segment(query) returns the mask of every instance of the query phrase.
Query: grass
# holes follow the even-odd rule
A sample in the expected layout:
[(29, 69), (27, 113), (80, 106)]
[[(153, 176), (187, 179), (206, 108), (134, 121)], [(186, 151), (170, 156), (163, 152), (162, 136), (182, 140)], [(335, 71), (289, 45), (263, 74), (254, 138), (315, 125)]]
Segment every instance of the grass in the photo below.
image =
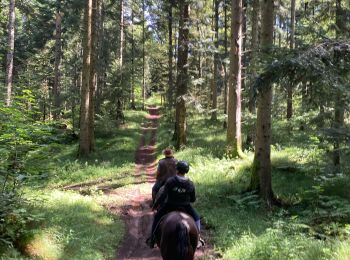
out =
[[(245, 192), (250, 180), (250, 170), (253, 154), (248, 151), (247, 158), (231, 160), (225, 157), (225, 131), (222, 127), (222, 118), (215, 122), (207, 120), (205, 116), (189, 111), (191, 115), (188, 126), (189, 142), (185, 149), (176, 152), (176, 157), (190, 162), (191, 168), (189, 176), (195, 183), (198, 198), (195, 207), (203, 218), (206, 226), (212, 233), (211, 242), (224, 259), (350, 259), (350, 210), (349, 193), (350, 179), (345, 173), (349, 166), (344, 167), (344, 173), (330, 174), (330, 159), (327, 153), (329, 145), (326, 141), (321, 142), (311, 127), (306, 131), (291, 130), (290, 123), (280, 120), (273, 125), (272, 164), (273, 187), (275, 194), (290, 206), (282, 208), (277, 208), (272, 211), (266, 209), (255, 194)], [(133, 169), (134, 154), (139, 138), (139, 126), (143, 119), (144, 112), (126, 111), (128, 126), (114, 131), (108, 120), (98, 122), (100, 131), (96, 143), (97, 150), (90, 158), (76, 159), (77, 144), (54, 144), (42, 147), (31, 153), (25, 164), (34, 177), (26, 188), (27, 196), (39, 198), (42, 202), (34, 204), (32, 210), (42, 214), (41, 226), (34, 229), (23, 245), (23, 250), (33, 257), (48, 259), (110, 259), (115, 257), (115, 249), (124, 232), (122, 223), (99, 205), (108, 201), (107, 197), (91, 190), (86, 197), (76, 193), (59, 190), (62, 186), (80, 183), (102, 181), (114, 187), (129, 187), (134, 183), (130, 173)], [(171, 138), (173, 127), (164, 116), (159, 129), (157, 150), (160, 157), (162, 149), (172, 144)], [(9, 248), (2, 259), (26, 259), (21, 254)], [(147, 105), (160, 104), (159, 97), (148, 101)], [(144, 184), (141, 189), (150, 188)], [(245, 130), (250, 125), (244, 125)]]
[(26, 163), (28, 171), (34, 176), (38, 176), (41, 181), (38, 182), (38, 178), (34, 178), (33, 183), (42, 185), (50, 188), (68, 185), (73, 183), (95, 181), (102, 178), (105, 179), (122, 179), (125, 184), (131, 181), (129, 173), (134, 165), (134, 153), (138, 143), (140, 135), (139, 126), (143, 119), (145, 113), (138, 111), (125, 111), (126, 116), (127, 126), (111, 131), (108, 136), (100, 137), (96, 137), (96, 150), (90, 157), (81, 159), (77, 158), (78, 143), (69, 145), (63, 144), (53, 144), (46, 146), (34, 151), (30, 154)]
[[(273, 188), (277, 196), (291, 205), (285, 208), (277, 208), (273, 211), (268, 211), (260, 202), (258, 197), (254, 194), (244, 192), (249, 185), (250, 170), (253, 154), (248, 152), (246, 160), (230, 160), (225, 157), (225, 131), (222, 127), (221, 117), (217, 123), (206, 119), (205, 115), (193, 115), (188, 121), (188, 143), (185, 149), (176, 152), (176, 158), (188, 160), (191, 166), (189, 177), (195, 182), (198, 199), (194, 206), (199, 212), (207, 226), (213, 233), (212, 241), (216, 250), (226, 259), (349, 259), (350, 241), (347, 236), (348, 224), (350, 220), (350, 205), (348, 192), (350, 184), (348, 177), (340, 176), (336, 178), (332, 175), (326, 182), (330, 161), (318, 138), (311, 132), (289, 132), (290, 128), (284, 123), (274, 125), (273, 131), (276, 135), (272, 147), (272, 162)], [(172, 144), (169, 133), (171, 126), (164, 120), (160, 130), (160, 149)]]
[(29, 255), (33, 257), (37, 256), (46, 259), (113, 259), (115, 255), (115, 247), (122, 238), (124, 233), (123, 226), (120, 220), (108, 214), (104, 208), (96, 203), (93, 197), (82, 196), (76, 193), (69, 192), (56, 191), (46, 192), (29, 195), (40, 197), (42, 202), (34, 205), (33, 212), (42, 214), (42, 217), (45, 221), (41, 225), (40, 229), (35, 229), (32, 236), (24, 246), (24, 251)]
[[(146, 113), (141, 111), (125, 111), (127, 124), (117, 128), (111, 125), (103, 129), (99, 128), (97, 132), (96, 145), (96, 151), (89, 158), (77, 158), (78, 143), (45, 145), (34, 151), (30, 152), (25, 162), (25, 168), (31, 175), (24, 187), (24, 197), (33, 199), (34, 203), (28, 210), (35, 216), (41, 216), (38, 221), (30, 225), (30, 231), (20, 240), (16, 248), (7, 248), (5, 252), (0, 252), (0, 259), (24, 259), (28, 258), (51, 259), (114, 259), (116, 255), (116, 249), (124, 234), (124, 225), (120, 219), (110, 214), (102, 205), (110, 200), (100, 192), (96, 192), (94, 183), (100, 182), (114, 188), (128, 186), (134, 184), (134, 179), (131, 173), (134, 171), (134, 158), (140, 135), (140, 125)], [(84, 196), (76, 192), (61, 190), (63, 186), (89, 183)], [(103, 122), (97, 122), (98, 126)], [(112, 203), (120, 203), (118, 200)]]

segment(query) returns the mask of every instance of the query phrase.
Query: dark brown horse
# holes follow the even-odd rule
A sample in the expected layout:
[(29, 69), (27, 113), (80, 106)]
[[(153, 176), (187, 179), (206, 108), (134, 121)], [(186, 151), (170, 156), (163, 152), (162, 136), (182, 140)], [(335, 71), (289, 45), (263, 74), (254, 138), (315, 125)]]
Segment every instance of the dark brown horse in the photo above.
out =
[(156, 240), (157, 244), (160, 249), (163, 260), (193, 260), (195, 251), (197, 247), (198, 239), (199, 235), (198, 230), (194, 221), (192, 217), (185, 213), (178, 211), (173, 211), (164, 216), (161, 221), (157, 230), (156, 235)]

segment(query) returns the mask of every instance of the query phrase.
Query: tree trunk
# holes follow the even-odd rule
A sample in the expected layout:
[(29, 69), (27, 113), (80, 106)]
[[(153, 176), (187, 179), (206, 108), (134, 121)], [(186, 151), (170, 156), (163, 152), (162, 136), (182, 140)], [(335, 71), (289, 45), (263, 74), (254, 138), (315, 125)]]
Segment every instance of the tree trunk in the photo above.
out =
[[(271, 114), (272, 92), (272, 86), (269, 86), (259, 91), (258, 96), (257, 121), (255, 153), (252, 172), (251, 184), (251, 188), (259, 190), (260, 195), (269, 207), (276, 202), (274, 196), (272, 189), (271, 166)], [(271, 48), (273, 44), (273, 31), (274, 9), (274, 5), (273, 0), (263, 0), (262, 9), (262, 31), (261, 44), (262, 50), (265, 54), (269, 54), (271, 52)]]
[[(253, 82), (256, 80), (257, 76), (258, 55), (259, 51), (259, 35), (260, 29), (259, 31), (260, 9), (260, 0), (253, 0), (252, 12), (252, 16), (251, 20), (252, 20), (251, 43), (251, 77), (249, 91), (249, 96), (248, 109), (251, 114), (256, 114), (256, 104), (255, 91), (253, 87)], [(253, 144), (255, 140), (255, 124), (249, 131), (246, 142), (249, 146)]]
[(232, 157), (243, 156), (242, 148), (241, 131), (241, 86), (242, 48), (242, 33), (243, 11), (243, 4), (242, 0), (232, 0), (231, 28), (232, 32), (231, 42), (230, 61), (230, 71), (228, 95), (228, 116), (227, 139), (227, 147), (229, 156)]
[(120, 32), (119, 52), (119, 60), (121, 73), (122, 73), (123, 59), (123, 55), (124, 37), (124, 5), (123, 1), (125, 0), (120, 0), (120, 14), (119, 18)]
[(178, 72), (176, 84), (177, 88), (176, 99), (176, 117), (175, 130), (176, 148), (178, 149), (186, 144), (186, 112), (185, 95), (187, 94), (188, 74), (188, 55), (189, 47), (188, 49), (189, 33), (188, 25), (189, 21), (189, 3), (185, 0), (179, 0), (180, 16), (179, 26), (178, 41), (178, 51), (177, 70)]
[(10, 107), (12, 100), (12, 95), (13, 73), (13, 58), (14, 54), (15, 32), (15, 0), (10, 0), (9, 7), (8, 28), (8, 43), (6, 71), (6, 78), (7, 94), (6, 105)]
[[(294, 49), (295, 45), (295, 12), (296, 0), (291, 0), (291, 19), (290, 38), (290, 49)], [(293, 112), (293, 86), (290, 84), (288, 84), (287, 87), (287, 120), (289, 120), (292, 118)]]
[(115, 100), (116, 108), (117, 106), (117, 111), (115, 117), (116, 121), (118, 121), (122, 119), (123, 111), (122, 113), (123, 108), (121, 107), (123, 96), (123, 57), (124, 37), (124, 0), (120, 0), (119, 26), (120, 30), (119, 45), (118, 54), (120, 75), (119, 80), (119, 89), (116, 90)]
[(135, 85), (134, 78), (134, 64), (135, 50), (134, 31), (134, 10), (131, 2), (131, 31), (132, 51), (131, 64), (132, 62), (131, 71), (131, 107), (132, 109), (136, 109), (135, 100), (135, 88), (134, 83)]
[(97, 40), (96, 45), (96, 49), (98, 54), (98, 56), (96, 68), (97, 77), (96, 75), (97, 80), (96, 87), (97, 87), (95, 97), (95, 106), (96, 110), (95, 113), (99, 113), (102, 102), (103, 88), (104, 90), (105, 83), (105, 79), (104, 77), (106, 69), (106, 58), (104, 54), (104, 39), (105, 35), (104, 26), (105, 19), (104, 8), (104, 0), (97, 0), (97, 14), (96, 28), (98, 28), (96, 32), (96, 36)]
[(168, 65), (169, 69), (168, 78), (167, 101), (168, 107), (169, 109), (173, 108), (173, 90), (174, 92), (173, 85), (173, 51), (172, 34), (173, 36), (172, 29), (172, 18), (173, 20), (172, 12), (173, 2), (171, 1), (169, 2), (168, 19)]
[(91, 151), (94, 151), (95, 147), (94, 125), (95, 111), (95, 92), (97, 88), (96, 84), (97, 84), (96, 72), (97, 54), (97, 22), (96, 24), (97, 18), (97, 2), (100, 0), (93, 0), (92, 5), (92, 17), (91, 21), (92, 25), (91, 32), (91, 46), (90, 73), (89, 84), (90, 92), (89, 96), (90, 100), (89, 115), (89, 123), (90, 139), (90, 143)]
[(142, 95), (143, 105), (143, 109), (145, 109), (146, 93), (145, 76), (145, 22), (146, 24), (145, 17), (145, 0), (143, 0), (142, 3), (142, 12), (143, 16), (142, 29), (142, 39), (143, 45), (142, 49), (143, 57), (143, 67), (142, 74), (143, 72), (142, 81)]
[[(259, 28), (260, 8), (260, 4), (259, 0), (253, 0), (252, 21), (252, 35), (251, 44), (252, 52), (251, 61), (252, 67), (251, 65), (252, 76), (253, 82), (257, 77), (257, 63), (259, 48)], [(248, 108), (250, 113), (255, 114), (256, 110), (256, 104), (254, 94), (253, 84), (252, 83), (250, 88), (249, 95), (249, 104)]]
[[(334, 118), (334, 128), (339, 129), (344, 126), (345, 100), (344, 95), (340, 89), (336, 89), (335, 101)], [(342, 5), (341, 0), (336, 0), (336, 38), (339, 39), (343, 36), (345, 26), (343, 25), (343, 21), (344, 17), (343, 16)], [(334, 172), (337, 173), (340, 171), (341, 161), (341, 155), (340, 151), (341, 141), (342, 141), (340, 137), (336, 137), (334, 142), (333, 159)], [(340, 60), (341, 58), (339, 53), (335, 53), (335, 60)]]
[[(227, 10), (228, 0), (224, 0), (224, 40), (225, 56), (225, 60), (228, 58), (228, 35), (227, 28), (228, 24)], [(224, 65), (224, 108), (224, 114), (227, 115), (228, 96), (227, 71), (227, 65), (225, 61)], [(223, 129), (227, 128), (227, 119), (225, 119), (223, 125)]]
[(214, 27), (215, 35), (214, 44), (215, 48), (214, 57), (213, 80), (211, 85), (212, 97), (212, 103), (211, 107), (212, 111), (211, 116), (211, 120), (216, 121), (217, 119), (217, 94), (218, 74), (218, 62), (219, 38), (218, 40), (219, 32), (219, 25), (218, 27), (219, 19), (219, 0), (213, 0), (214, 2)]
[(94, 116), (89, 113), (93, 112), (93, 92), (94, 87), (93, 82), (93, 75), (94, 54), (92, 49), (94, 45), (94, 32), (93, 34), (94, 29), (93, 6), (95, 6), (95, 0), (87, 0), (85, 8), (84, 21), (84, 27), (83, 50), (83, 67), (82, 76), (81, 97), (80, 120), (80, 127), (79, 150), (79, 156), (85, 156), (89, 154), (94, 150), (93, 122), (91, 122)]
[(60, 69), (61, 63), (62, 50), (61, 37), (61, 24), (62, 20), (61, 9), (61, 0), (57, 0), (56, 5), (56, 23), (55, 44), (55, 61), (54, 72), (55, 76), (54, 80), (53, 91), (54, 106), (53, 115), (53, 119), (56, 120), (60, 118), (60, 89), (61, 73)]

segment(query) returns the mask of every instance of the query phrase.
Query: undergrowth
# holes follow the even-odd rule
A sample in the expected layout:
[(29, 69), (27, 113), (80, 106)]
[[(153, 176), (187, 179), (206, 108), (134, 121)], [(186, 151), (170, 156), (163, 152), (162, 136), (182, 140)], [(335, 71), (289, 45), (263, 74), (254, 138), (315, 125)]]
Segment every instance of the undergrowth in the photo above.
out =
[[(23, 225), (19, 227), (17, 223), (13, 229), (17, 235), (13, 244), (0, 246), (0, 259), (24, 259), (28, 257), (42, 259), (114, 259), (116, 248), (124, 233), (123, 223), (101, 206), (103, 194), (95, 189), (97, 184), (105, 184), (115, 188), (130, 185), (135, 181), (130, 173), (134, 171), (134, 154), (139, 140), (140, 126), (146, 112), (138, 111), (125, 111), (126, 124), (108, 130), (108, 134), (97, 130), (96, 150), (92, 155), (86, 158), (77, 158), (77, 151), (78, 145), (75, 141), (69, 143), (61, 142), (44, 143), (29, 151), (23, 159), (23, 168), (26, 176), (21, 188), (22, 198), (30, 202), (22, 205), (13, 217), (20, 220), (24, 219)], [(72, 186), (81, 193), (66, 191)], [(17, 232), (20, 228), (21, 233)]]
[[(287, 123), (278, 123), (273, 126), (274, 137), (272, 147), (272, 164), (273, 188), (275, 195), (281, 199), (286, 206), (269, 211), (264, 207), (259, 198), (254, 192), (246, 192), (250, 179), (250, 168), (254, 154), (246, 150), (247, 158), (231, 160), (225, 157), (225, 144), (226, 130), (223, 129), (221, 120), (214, 122), (207, 120), (205, 115), (199, 115), (194, 112), (188, 122), (188, 145), (174, 155), (179, 159), (188, 160), (191, 166), (188, 176), (195, 182), (198, 199), (194, 206), (199, 212), (212, 235), (211, 239), (216, 250), (226, 259), (348, 259), (350, 244), (349, 236), (350, 210), (349, 191), (350, 181), (348, 175), (331, 173), (330, 160), (327, 153), (328, 145), (311, 127), (306, 132), (298, 131), (296, 127), (299, 123), (295, 122), (294, 131)], [(166, 146), (172, 145), (169, 132), (173, 125), (163, 119), (160, 131), (160, 141), (159, 152)]]

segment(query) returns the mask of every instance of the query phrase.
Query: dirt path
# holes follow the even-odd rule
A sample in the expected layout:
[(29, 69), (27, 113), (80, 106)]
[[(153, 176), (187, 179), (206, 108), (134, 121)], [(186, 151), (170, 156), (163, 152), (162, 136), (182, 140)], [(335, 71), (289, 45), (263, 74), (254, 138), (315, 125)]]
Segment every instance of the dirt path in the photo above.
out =
[[(148, 107), (149, 113), (146, 121), (142, 127), (142, 133), (138, 147), (135, 153), (135, 178), (138, 185), (134, 186), (134, 189), (123, 194), (129, 201), (120, 209), (113, 210), (122, 214), (125, 222), (127, 231), (124, 239), (118, 250), (116, 260), (157, 260), (162, 259), (158, 248), (151, 249), (144, 243), (149, 234), (153, 218), (153, 214), (150, 209), (149, 205), (151, 201), (151, 188), (155, 180), (154, 175), (157, 165), (155, 148), (157, 137), (157, 133), (158, 121), (160, 117), (158, 107)], [(196, 251), (196, 259), (204, 258), (207, 259), (214, 259), (211, 247), (207, 246)], [(147, 192), (142, 186), (145, 181), (148, 183)]]

